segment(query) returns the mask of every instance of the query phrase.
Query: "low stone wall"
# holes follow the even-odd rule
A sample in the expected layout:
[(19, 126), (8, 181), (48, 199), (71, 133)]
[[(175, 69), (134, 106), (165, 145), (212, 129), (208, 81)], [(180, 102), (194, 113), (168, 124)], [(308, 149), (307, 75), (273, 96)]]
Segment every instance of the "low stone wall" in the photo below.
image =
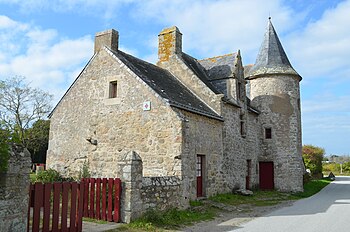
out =
[(144, 210), (154, 209), (158, 209), (162, 210), (173, 207), (182, 207), (179, 205), (180, 193), (181, 193), (180, 184), (181, 183), (179, 178), (175, 176), (166, 176), (162, 177), (143, 177), (142, 181), (141, 196), (142, 201)]
[(28, 191), (29, 181), (29, 176), (31, 164), (30, 153), (23, 147), (14, 145), (10, 150), (10, 155), (7, 172), (0, 174), (0, 232), (5, 232), (9, 231), (14, 232), (22, 232), (27, 230), (27, 224), (28, 202), (29, 198)]
[(142, 177), (143, 170), (142, 159), (135, 151), (131, 151), (122, 156), (118, 163), (119, 169), (118, 175), (121, 179), (122, 183), (121, 208), (121, 218), (122, 222), (128, 223), (138, 218), (149, 209), (155, 209), (162, 210), (173, 207), (177, 207), (181, 208), (182, 190), (181, 180), (176, 176)]

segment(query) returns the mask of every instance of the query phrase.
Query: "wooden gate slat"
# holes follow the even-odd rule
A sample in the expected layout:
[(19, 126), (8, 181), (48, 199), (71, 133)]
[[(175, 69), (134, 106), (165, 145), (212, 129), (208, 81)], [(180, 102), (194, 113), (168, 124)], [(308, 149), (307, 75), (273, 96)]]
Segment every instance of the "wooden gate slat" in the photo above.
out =
[(78, 186), (78, 205), (77, 220), (76, 224), (77, 228), (77, 231), (80, 232), (82, 231), (82, 222), (84, 202), (84, 198), (85, 192), (84, 194), (85, 188), (85, 183), (80, 183)]
[(121, 182), (119, 178), (115, 178), (114, 181), (115, 194), (114, 197), (114, 210), (113, 221), (115, 222), (119, 222), (120, 214), (120, 200), (121, 186)]
[(100, 194), (101, 188), (101, 179), (99, 178), (97, 178), (96, 183), (96, 211), (95, 218), (99, 220), (101, 219), (100, 209), (101, 193)]
[(83, 200), (84, 206), (84, 211), (83, 209), (84, 215), (82, 216), (86, 217), (90, 216), (88, 214), (88, 210), (89, 194), (89, 180), (88, 178), (84, 178), (83, 180), (84, 186), (84, 196)]
[(34, 190), (35, 191), (34, 198), (34, 203), (33, 216), (32, 231), (39, 231), (40, 223), (40, 215), (41, 207), (43, 204), (43, 184), (41, 183), (35, 183)]
[(50, 208), (50, 202), (52, 187), (53, 185), (50, 183), (46, 183), (44, 186), (44, 207), (43, 224), (43, 231), (49, 231), (50, 223), (50, 213), (51, 215)]
[(62, 185), (61, 183), (54, 183), (53, 204), (53, 208), (52, 225), (52, 231), (58, 231), (59, 225), (59, 218), (60, 200), (60, 196)]
[(62, 209), (61, 216), (61, 231), (64, 232), (68, 231), (67, 224), (68, 205), (68, 195), (70, 187), (70, 183), (68, 182), (63, 182), (62, 187), (63, 187), (62, 194), (62, 206), (61, 211)]
[(107, 193), (107, 178), (103, 178), (102, 181), (102, 219), (105, 220), (107, 219), (107, 214), (106, 216), (107, 210), (106, 205), (107, 201), (107, 197), (106, 199)]
[(90, 178), (90, 185), (91, 183), (90, 192), (90, 203), (89, 216), (90, 218), (94, 218), (95, 215), (94, 210), (95, 206), (94, 208), (95, 200), (95, 180), (94, 178)]
[(70, 227), (69, 225), (70, 230), (68, 231), (72, 232), (76, 232), (76, 215), (77, 209), (76, 211), (77, 205), (77, 196), (78, 192), (77, 191), (78, 187), (78, 183), (76, 182), (72, 182), (71, 185), (71, 192), (70, 217)]
[(108, 221), (112, 221), (112, 203), (113, 195), (112, 197), (113, 189), (113, 179), (109, 178), (111, 179), (108, 179), (108, 212), (107, 219)]

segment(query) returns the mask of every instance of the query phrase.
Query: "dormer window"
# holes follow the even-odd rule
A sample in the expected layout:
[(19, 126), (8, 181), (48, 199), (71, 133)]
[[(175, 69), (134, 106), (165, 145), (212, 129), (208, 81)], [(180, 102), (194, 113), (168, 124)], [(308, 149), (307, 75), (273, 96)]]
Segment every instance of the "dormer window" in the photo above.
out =
[(113, 81), (109, 83), (109, 98), (116, 98), (117, 96), (117, 81)]

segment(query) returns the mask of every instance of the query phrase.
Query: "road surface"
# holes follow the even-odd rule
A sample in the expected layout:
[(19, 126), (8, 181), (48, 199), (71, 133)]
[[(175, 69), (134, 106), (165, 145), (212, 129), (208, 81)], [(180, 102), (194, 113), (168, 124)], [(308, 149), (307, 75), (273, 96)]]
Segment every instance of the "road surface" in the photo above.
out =
[(334, 232), (350, 232), (350, 177), (336, 177), (336, 180), (327, 186), (317, 194), (311, 197), (297, 201), (291, 206), (274, 211), (269, 214), (251, 221), (245, 224), (238, 225), (240, 227), (231, 231), (234, 232)]

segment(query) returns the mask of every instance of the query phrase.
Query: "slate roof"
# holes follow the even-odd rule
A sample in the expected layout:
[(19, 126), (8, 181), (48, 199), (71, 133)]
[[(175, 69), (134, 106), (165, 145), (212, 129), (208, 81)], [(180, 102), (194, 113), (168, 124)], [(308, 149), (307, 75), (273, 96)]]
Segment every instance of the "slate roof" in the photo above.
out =
[(203, 66), (198, 62), (198, 60), (189, 55), (185, 53), (182, 53), (182, 58), (186, 65), (196, 74), (198, 78), (212, 90), (215, 94), (219, 94), (223, 92), (218, 91), (218, 89), (211, 83), (210, 83), (208, 74), (207, 73)]
[(166, 99), (171, 106), (206, 116), (219, 120), (223, 120), (223, 118), (217, 114), (202, 101), (198, 98), (187, 88), (180, 82), (168, 71), (157, 66), (132, 56), (123, 52), (119, 50), (117, 52), (110, 50), (115, 56), (119, 59), (131, 70), (159, 95), (164, 99)]
[(247, 77), (248, 79), (255, 78), (261, 75), (270, 74), (281, 74), (294, 75), (299, 76), (300, 80), (302, 80), (300, 76), (294, 69), (290, 63), (280, 41), (275, 30), (273, 26), (270, 18), (269, 17), (267, 29), (265, 33), (264, 40), (261, 46), (255, 63), (253, 67), (251, 68)]
[(198, 61), (207, 71), (210, 80), (222, 79), (226, 79), (229, 77), (233, 77), (234, 68), (234, 64), (236, 60), (237, 53), (230, 53), (232, 54), (221, 55), (223, 56), (218, 56), (210, 58), (203, 59)]

